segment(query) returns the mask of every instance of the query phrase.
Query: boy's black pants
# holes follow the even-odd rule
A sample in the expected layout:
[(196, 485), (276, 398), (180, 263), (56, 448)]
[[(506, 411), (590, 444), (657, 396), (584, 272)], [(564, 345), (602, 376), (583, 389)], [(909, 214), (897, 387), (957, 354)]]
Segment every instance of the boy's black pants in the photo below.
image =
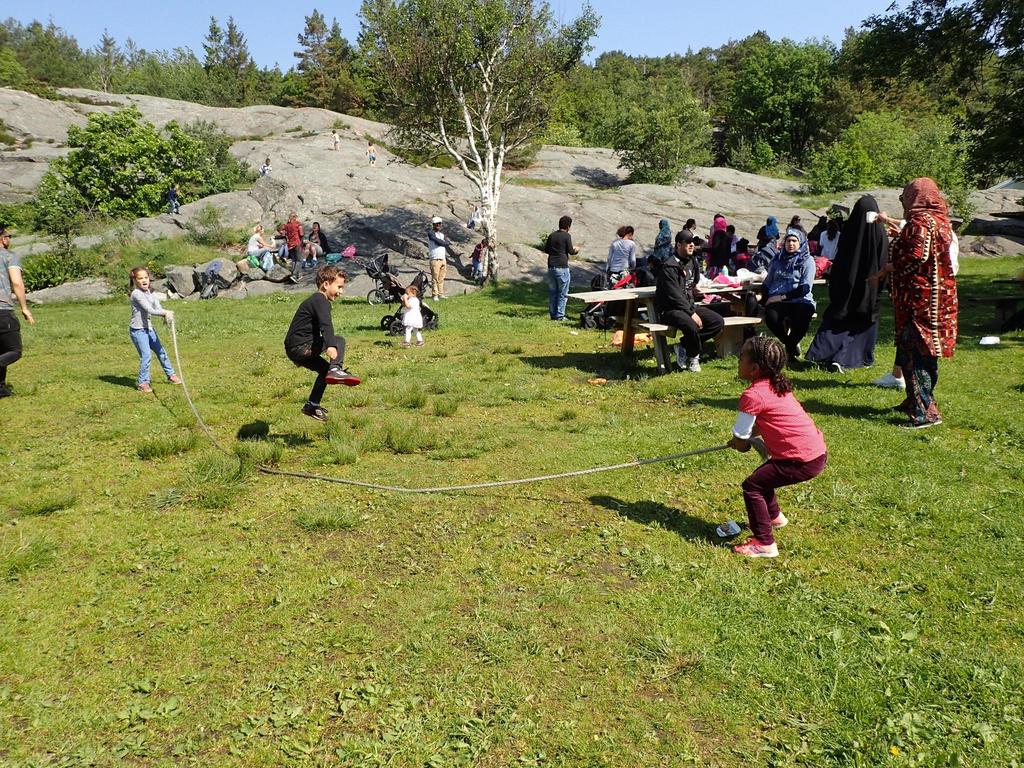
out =
[(317, 376), (309, 396), (309, 403), (320, 404), (327, 386), (326, 376), (331, 364), (343, 365), (345, 345), (345, 339), (339, 336), (335, 338), (333, 345), (337, 348), (338, 354), (336, 360), (330, 361), (321, 356), (326, 346), (322, 340), (286, 349), (287, 356), (294, 364), (314, 372)]

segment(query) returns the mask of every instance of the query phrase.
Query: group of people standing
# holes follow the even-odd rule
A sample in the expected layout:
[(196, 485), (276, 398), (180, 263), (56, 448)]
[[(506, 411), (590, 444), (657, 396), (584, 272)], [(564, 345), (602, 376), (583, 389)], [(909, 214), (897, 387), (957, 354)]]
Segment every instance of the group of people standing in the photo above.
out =
[[(952, 356), (956, 341), (957, 319), (956, 271), (958, 246), (944, 198), (933, 180), (923, 177), (910, 182), (902, 193), (903, 219), (889, 217), (870, 194), (858, 199), (846, 221), (822, 218), (812, 230), (820, 255), (828, 261), (829, 302), (805, 359), (837, 373), (874, 365), (882, 293), (887, 287), (894, 305), (897, 352), (893, 372), (875, 383), (891, 387), (890, 379), (907, 392), (900, 409), (908, 416), (907, 426), (920, 428), (942, 423), (933, 392), (938, 379), (937, 359)], [(697, 235), (693, 218), (673, 237), (669, 221), (662, 218), (654, 246), (645, 259), (638, 251), (634, 227), (621, 226), (609, 248), (605, 271), (606, 285), (613, 285), (630, 272), (638, 275), (639, 285), (657, 285), (654, 300), (659, 319), (679, 329), (681, 340), (675, 349), (679, 368), (698, 372), (704, 343), (721, 332), (728, 304), (703, 303), (698, 281), (737, 264), (735, 233), (722, 215), (717, 215), (705, 241)], [(805, 232), (798, 215), (782, 230), (773, 216), (757, 232), (757, 251), (768, 254), (760, 292), (747, 294), (744, 314), (762, 316), (769, 331), (780, 340), (790, 364), (802, 356), (801, 346), (817, 309), (812, 285), (820, 268), (811, 253), (811, 237)], [(550, 319), (564, 321), (569, 285), (569, 257), (578, 253), (570, 234), (572, 219), (565, 215), (547, 240)]]

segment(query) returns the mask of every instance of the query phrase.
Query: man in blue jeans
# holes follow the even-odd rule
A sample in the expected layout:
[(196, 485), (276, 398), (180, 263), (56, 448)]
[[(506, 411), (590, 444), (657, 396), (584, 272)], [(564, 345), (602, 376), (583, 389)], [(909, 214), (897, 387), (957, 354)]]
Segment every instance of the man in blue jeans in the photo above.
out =
[(559, 218), (559, 229), (548, 236), (545, 247), (548, 258), (549, 310), (550, 319), (558, 321), (564, 320), (570, 282), (570, 273), (568, 264), (569, 256), (578, 254), (579, 249), (574, 247), (569, 233), (572, 223), (572, 218), (566, 215)]

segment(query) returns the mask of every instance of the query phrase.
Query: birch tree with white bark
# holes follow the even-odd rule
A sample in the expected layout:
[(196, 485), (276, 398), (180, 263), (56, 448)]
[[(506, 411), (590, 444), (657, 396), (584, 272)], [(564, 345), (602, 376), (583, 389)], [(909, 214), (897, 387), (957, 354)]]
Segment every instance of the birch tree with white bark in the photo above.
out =
[(362, 28), (359, 43), (383, 106), (394, 127), (391, 134), (398, 145), (412, 150), (450, 156), (479, 192), (483, 231), (488, 243), (482, 267), (489, 280), (496, 280), (497, 214), (501, 195), (503, 166), (510, 154), (543, 136), (548, 116), (548, 98), (556, 79), (573, 69), (590, 49), (590, 40), (598, 29), (599, 17), (586, 5), (579, 16), (566, 24), (556, 22), (547, 3), (530, 0), (364, 0), (361, 10)]

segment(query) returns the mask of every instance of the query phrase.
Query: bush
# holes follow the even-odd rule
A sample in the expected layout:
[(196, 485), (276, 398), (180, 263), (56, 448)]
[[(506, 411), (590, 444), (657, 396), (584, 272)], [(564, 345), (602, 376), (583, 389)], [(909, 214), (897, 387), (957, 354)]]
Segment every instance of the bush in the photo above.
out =
[(833, 143), (814, 154), (809, 171), (810, 190), (815, 193), (844, 191), (877, 186), (902, 187), (913, 178), (924, 176), (933, 178), (947, 196), (953, 211), (966, 218), (971, 214), (967, 199), (974, 182), (967, 169), (968, 143), (957, 131), (951, 120), (941, 116), (918, 117), (897, 111), (864, 113)]
[(17, 227), (29, 227), (33, 226), (35, 217), (35, 209), (33, 204), (29, 202), (22, 203), (0, 204), (0, 227), (8, 228)]
[(659, 88), (649, 92), (646, 97), (634, 103), (622, 114), (615, 127), (614, 149), (620, 157), (620, 166), (630, 171), (630, 181), (643, 183), (670, 184), (678, 180), (687, 167), (706, 164), (711, 160), (710, 148), (711, 130), (709, 115), (701, 107), (697, 100), (687, 93), (670, 93)]
[(198, 245), (217, 246), (235, 241), (234, 232), (224, 224), (221, 211), (213, 206), (207, 205), (202, 207), (193, 219), (186, 224), (186, 228), (192, 241)]
[(760, 137), (752, 142), (741, 136), (736, 143), (730, 150), (728, 162), (729, 167), (751, 173), (758, 173), (775, 166), (777, 158), (769, 143)]
[(88, 265), (72, 246), (69, 250), (59, 248), (52, 251), (29, 256), (24, 259), (22, 274), (26, 291), (34, 291), (55, 286), (87, 276), (90, 271)]

